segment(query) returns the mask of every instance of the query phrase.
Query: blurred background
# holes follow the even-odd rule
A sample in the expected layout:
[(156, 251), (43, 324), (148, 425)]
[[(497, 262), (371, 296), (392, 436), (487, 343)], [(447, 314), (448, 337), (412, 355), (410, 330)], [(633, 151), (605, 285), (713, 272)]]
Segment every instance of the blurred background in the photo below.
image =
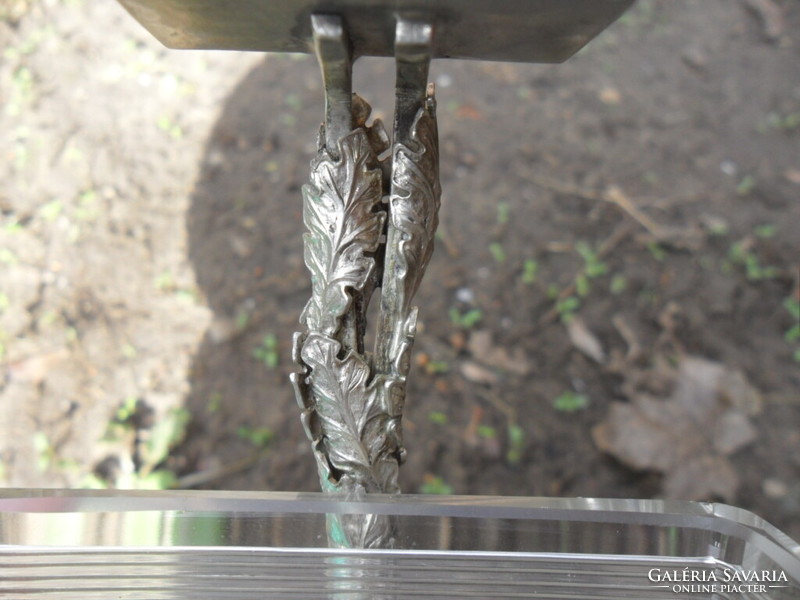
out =
[[(640, 0), (625, 16), (563, 66), (434, 61), (439, 111), (443, 200), (436, 252), (418, 296), (420, 319), (404, 422), (409, 459), (401, 474), (404, 492), (423, 493), (669, 498), (724, 501), (753, 511), (800, 539), (800, 4), (790, 0)], [(317, 490), (316, 470), (288, 381), (291, 336), (311, 288), (302, 257), (301, 195), (324, 106), (317, 66), (312, 56), (166, 50), (115, 3), (86, 0), (0, 0), (0, 485), (8, 487), (104, 487)], [(356, 64), (355, 89), (374, 106), (373, 116), (391, 122), (394, 64), (373, 58)]]

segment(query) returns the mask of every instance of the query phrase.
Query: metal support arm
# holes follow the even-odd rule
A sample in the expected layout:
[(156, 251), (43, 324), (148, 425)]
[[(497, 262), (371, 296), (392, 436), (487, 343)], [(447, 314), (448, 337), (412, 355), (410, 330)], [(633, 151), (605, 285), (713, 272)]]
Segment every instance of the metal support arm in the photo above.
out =
[[(323, 490), (356, 500), (366, 493), (399, 493), (398, 468), (405, 454), (402, 443), (401, 420), (417, 314), (411, 303), (432, 252), (440, 198), (437, 130), (432, 86), (426, 86), (433, 30), (430, 24), (398, 20), (396, 30), (397, 102), (391, 155), (383, 165), (378, 158), (391, 146), (379, 119), (367, 127), (370, 105), (351, 92), (351, 62), (346, 31), (339, 17), (315, 15), (312, 19), (314, 43), (325, 83), (326, 113), (317, 155), (312, 162), (310, 181), (304, 188), (304, 258), (312, 278), (312, 296), (300, 317), (307, 330), (294, 336), (294, 359), (301, 369), (291, 377), (302, 412), (302, 421), (312, 443)], [(329, 538), (341, 547), (391, 547), (394, 533), (389, 519), (337, 516), (329, 520)], [(367, 306), (376, 288), (381, 287), (381, 306), (374, 354), (364, 351)]]

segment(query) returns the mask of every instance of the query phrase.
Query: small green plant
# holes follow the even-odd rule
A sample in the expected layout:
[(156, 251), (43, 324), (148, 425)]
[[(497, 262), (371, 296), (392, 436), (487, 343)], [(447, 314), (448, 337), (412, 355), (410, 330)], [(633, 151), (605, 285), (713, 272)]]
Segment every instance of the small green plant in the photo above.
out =
[[(191, 416), (187, 408), (177, 407), (168, 411), (148, 430), (143, 443), (138, 445), (140, 465), (137, 471), (123, 474), (114, 484), (117, 489), (142, 489), (155, 490), (168, 489), (176, 483), (177, 477), (171, 469), (163, 466), (173, 448), (184, 439)], [(136, 415), (144, 404), (135, 397), (128, 397), (117, 410), (104, 439), (111, 440), (118, 439), (119, 433), (126, 430), (133, 431), (136, 427)], [(92, 474), (82, 482), (83, 487), (98, 488), (108, 488), (109, 483)]]
[(173, 276), (170, 271), (164, 271), (157, 276), (154, 281), (154, 285), (158, 290), (163, 291), (169, 291), (175, 288), (175, 281)]
[(10, 234), (15, 234), (21, 232), (24, 228), (23, 224), (16, 219), (12, 219), (3, 225), (3, 231)]
[(556, 310), (562, 322), (566, 324), (570, 322), (573, 318), (575, 313), (580, 306), (580, 300), (574, 296), (570, 296), (561, 300), (556, 303)]
[(508, 203), (504, 202), (499, 202), (497, 206), (497, 212), (496, 221), (498, 225), (504, 225), (509, 222), (510, 210)]
[(621, 294), (626, 290), (627, 286), (627, 280), (625, 276), (621, 274), (615, 274), (611, 280), (609, 288), (612, 294), (617, 295)]
[(800, 301), (791, 297), (787, 297), (783, 302), (783, 306), (789, 313), (795, 322), (791, 328), (784, 333), (784, 338), (787, 342), (792, 343), (800, 340)]
[(13, 265), (17, 264), (19, 261), (18, 256), (11, 250), (7, 248), (0, 248), (0, 264)]
[(37, 470), (40, 472), (46, 472), (55, 457), (55, 452), (46, 434), (41, 431), (37, 431), (33, 437), (33, 444), (37, 459)]
[(252, 428), (244, 425), (237, 428), (237, 434), (239, 438), (247, 441), (257, 447), (263, 448), (267, 447), (273, 438), (273, 433), (269, 428), (263, 427)]
[(533, 284), (536, 280), (539, 265), (537, 261), (533, 259), (526, 259), (523, 264), (523, 270), (521, 278), (523, 284), (528, 285)]
[(11, 81), (12, 85), (8, 101), (5, 106), (7, 115), (13, 117), (17, 116), (21, 113), (23, 106), (34, 100), (34, 77), (32, 71), (28, 68), (24, 66), (20, 66), (13, 72)]
[(420, 493), (434, 495), (451, 495), (453, 492), (453, 488), (440, 477), (438, 476), (427, 475), (419, 489)]
[(776, 226), (772, 224), (763, 224), (754, 228), (753, 232), (756, 237), (763, 239), (768, 239), (774, 237), (777, 230)]
[(728, 223), (721, 219), (716, 219), (708, 224), (708, 229), (711, 235), (718, 237), (726, 236), (730, 231)]
[(516, 424), (509, 424), (507, 430), (509, 445), (506, 457), (507, 462), (511, 464), (517, 464), (520, 462), (524, 448), (524, 440), (525, 434), (523, 428)]
[(648, 250), (655, 260), (659, 262), (663, 262), (666, 257), (666, 252), (661, 245), (654, 241), (649, 241), (646, 246)]
[(779, 275), (779, 271), (776, 267), (768, 266), (765, 267), (761, 266), (757, 256), (745, 243), (740, 241), (732, 244), (729, 250), (728, 257), (729, 261), (744, 267), (746, 278), (751, 281), (756, 281), (775, 278)]
[(588, 277), (584, 274), (579, 274), (575, 279), (575, 286), (576, 292), (580, 298), (584, 298), (588, 295), (591, 289), (591, 284)]
[(468, 310), (463, 314), (455, 307), (450, 309), (449, 314), (450, 320), (455, 326), (470, 330), (482, 320), (482, 310), (478, 308), (473, 308)]
[(62, 213), (64, 206), (62, 202), (58, 200), (53, 200), (40, 207), (39, 211), (38, 211), (42, 218), (49, 222), (53, 222)]
[(480, 425), (477, 429), (477, 434), (481, 437), (485, 439), (496, 439), (497, 433), (495, 428), (487, 425)]
[(493, 259), (498, 263), (504, 263), (507, 257), (504, 249), (502, 245), (498, 242), (494, 242), (489, 244), (489, 250), (492, 255)]
[(598, 252), (590, 247), (589, 244), (583, 241), (577, 241), (575, 244), (575, 249), (584, 261), (584, 272), (587, 277), (592, 278), (598, 277), (604, 274), (608, 271), (608, 267), (600, 258)]
[(92, 188), (79, 193), (75, 215), (77, 219), (84, 221), (93, 221), (99, 216), (100, 210), (97, 204), (97, 194)]
[(134, 359), (138, 355), (138, 351), (136, 349), (131, 343), (126, 343), (121, 346), (120, 351), (123, 356), (128, 359)]
[(250, 319), (250, 314), (248, 310), (242, 309), (237, 313), (235, 321), (236, 328), (238, 331), (242, 331), (246, 328), (248, 324)]
[(741, 196), (745, 196), (748, 195), (755, 189), (757, 182), (756, 178), (749, 174), (746, 174), (739, 183), (736, 188), (736, 193)]
[(143, 465), (140, 470), (142, 474), (148, 475), (166, 460), (171, 449), (184, 439), (191, 415), (188, 409), (181, 407), (177, 407), (168, 411), (159, 419), (155, 422), (142, 452)]
[(578, 394), (571, 391), (566, 391), (560, 395), (552, 402), (555, 409), (561, 412), (566, 412), (570, 413), (585, 409), (589, 404), (589, 400), (587, 396), (582, 394)]
[(800, 127), (800, 112), (793, 112), (785, 115), (775, 112), (769, 112), (761, 125), (760, 123), (758, 129), (760, 133), (765, 133), (769, 130), (792, 131)]
[(426, 363), (425, 368), (426, 373), (431, 375), (442, 374), (449, 372), (450, 366), (446, 361), (438, 360), (431, 360)]
[(128, 396), (123, 402), (117, 410), (114, 417), (114, 421), (119, 424), (124, 424), (129, 422), (136, 413), (138, 400), (135, 396)]
[(560, 293), (560, 289), (558, 285), (554, 283), (550, 283), (546, 291), (546, 295), (549, 300), (555, 300), (559, 297)]
[(173, 122), (167, 115), (161, 115), (157, 120), (157, 127), (172, 138), (173, 140), (177, 140), (183, 137), (183, 131), (179, 124)]
[(438, 411), (432, 411), (428, 413), (428, 420), (432, 423), (439, 425), (444, 425), (448, 423), (448, 418), (446, 414), (442, 412)]
[(261, 345), (253, 349), (252, 355), (257, 360), (263, 363), (267, 368), (272, 369), (276, 368), (279, 363), (278, 341), (276, 336), (271, 333), (267, 333), (263, 338)]

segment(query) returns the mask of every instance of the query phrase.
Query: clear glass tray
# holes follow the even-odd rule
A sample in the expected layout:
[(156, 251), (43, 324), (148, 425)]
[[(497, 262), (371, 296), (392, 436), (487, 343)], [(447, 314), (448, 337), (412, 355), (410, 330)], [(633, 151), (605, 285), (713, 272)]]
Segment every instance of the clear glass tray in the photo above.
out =
[[(227, 599), (302, 598), (306, 599), (441, 598), (554, 598), (564, 599), (627, 598), (749, 598), (800, 599), (800, 545), (752, 513), (720, 504), (647, 500), (426, 496), (373, 497), (361, 502), (341, 502), (321, 494), (296, 493), (83, 491), (61, 490), (0, 490), (0, 598), (97, 599)], [(379, 515), (393, 519), (397, 530), (395, 548), (383, 550), (329, 549), (325, 523), (328, 514)]]

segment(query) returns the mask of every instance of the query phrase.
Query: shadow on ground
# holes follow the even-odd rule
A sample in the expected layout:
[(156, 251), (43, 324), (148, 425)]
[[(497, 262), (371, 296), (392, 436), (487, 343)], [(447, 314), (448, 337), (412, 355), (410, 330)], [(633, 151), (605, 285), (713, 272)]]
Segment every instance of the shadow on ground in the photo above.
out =
[[(667, 401), (682, 357), (695, 356), (742, 372), (762, 396), (763, 406), (752, 418), (756, 438), (719, 456), (737, 477), (720, 496), (688, 486), (688, 498), (728, 501), (761, 513), (796, 535), (800, 511), (797, 364), (783, 333), (793, 325), (780, 306), (796, 292), (797, 230), (787, 223), (798, 216), (796, 170), (797, 130), (769, 126), (769, 114), (800, 110), (795, 50), (766, 41), (749, 13), (722, 2), (707, 2), (699, 16), (683, 5), (654, 4), (616, 25), (577, 58), (561, 66), (437, 62), (432, 73), (438, 87), (444, 194), (438, 247), (418, 296), (422, 324), (416, 345), (405, 426), (410, 458), (402, 473), (404, 491), (575, 496), (648, 497), (662, 495), (674, 464), (634, 469), (630, 459), (599, 453), (591, 434), (614, 404), (630, 404), (645, 393)], [(316, 64), (310, 58), (270, 57), (247, 77), (232, 94), (210, 138), (188, 216), (191, 261), (215, 319), (194, 360), (188, 404), (195, 420), (181, 451), (186, 471), (215, 471), (212, 487), (317, 490), (316, 472), (288, 381), (291, 336), (311, 288), (302, 260), (301, 194), (323, 105)], [(361, 66), (355, 89), (390, 115), (391, 62), (371, 61)], [(271, 432), (270, 446), (250, 463), (259, 431)], [(577, 316), (585, 329), (569, 327)], [(602, 354), (586, 349), (595, 342)]]

